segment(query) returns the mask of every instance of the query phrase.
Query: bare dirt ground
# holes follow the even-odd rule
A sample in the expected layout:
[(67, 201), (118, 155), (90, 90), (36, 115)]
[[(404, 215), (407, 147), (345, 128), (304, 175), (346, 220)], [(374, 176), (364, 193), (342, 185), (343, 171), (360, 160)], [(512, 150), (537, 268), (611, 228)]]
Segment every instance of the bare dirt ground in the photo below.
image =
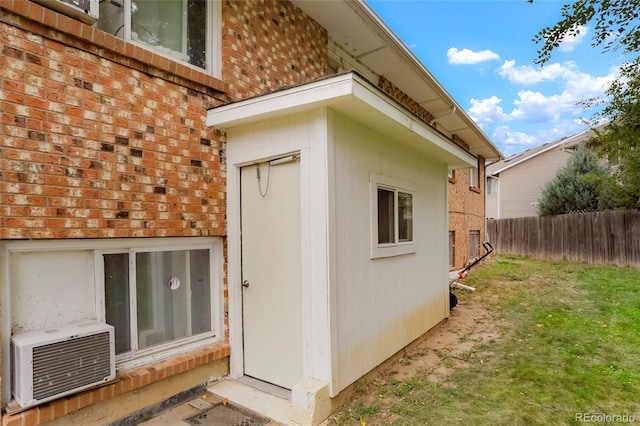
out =
[[(438, 380), (446, 376), (455, 368), (463, 368), (470, 363), (474, 347), (483, 343), (488, 343), (505, 333), (504, 325), (479, 304), (475, 303), (468, 304), (460, 303), (451, 313), (450, 317), (430, 331), (426, 337), (417, 346), (407, 350), (402, 358), (384, 372), (379, 380), (384, 380), (385, 375), (400, 380), (413, 376), (417, 371), (426, 372), (431, 379)], [(482, 363), (483, 359), (475, 360)], [(445, 358), (449, 362), (442, 362)]]
[(405, 350), (401, 358), (370, 376), (366, 382), (374, 386), (356, 396), (355, 404), (365, 406), (381, 402), (380, 413), (385, 413), (383, 418), (369, 418), (366, 423), (371, 426), (387, 424), (397, 417), (389, 412), (389, 402), (381, 401), (373, 389), (378, 385), (384, 385), (408, 379), (418, 374), (426, 375), (429, 380), (440, 382), (455, 370), (468, 367), (473, 364), (484, 364), (490, 362), (481, 358), (491, 356), (490, 343), (505, 334), (508, 327), (504, 320), (494, 313), (489, 312), (475, 296), (480, 295), (467, 293), (452, 311), (449, 318), (435, 327), (416, 344)]

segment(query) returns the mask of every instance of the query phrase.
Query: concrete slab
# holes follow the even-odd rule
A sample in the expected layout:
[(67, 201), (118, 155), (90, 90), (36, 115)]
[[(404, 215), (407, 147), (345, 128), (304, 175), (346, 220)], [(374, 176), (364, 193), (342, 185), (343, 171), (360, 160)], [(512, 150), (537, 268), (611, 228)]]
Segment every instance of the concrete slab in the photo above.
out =
[(247, 384), (228, 378), (226, 378), (207, 387), (207, 390), (217, 398), (224, 400), (246, 409), (267, 417), (273, 420), (272, 424), (290, 425), (292, 406), (290, 400)]
[[(210, 405), (221, 401), (209, 393), (208, 392), (195, 400), (187, 402), (166, 411), (142, 423), (146, 426), (188, 426), (190, 425), (183, 420), (194, 415), (202, 411), (202, 409), (192, 404), (193, 401), (201, 401)], [(201, 408), (205, 408), (204, 404)]]

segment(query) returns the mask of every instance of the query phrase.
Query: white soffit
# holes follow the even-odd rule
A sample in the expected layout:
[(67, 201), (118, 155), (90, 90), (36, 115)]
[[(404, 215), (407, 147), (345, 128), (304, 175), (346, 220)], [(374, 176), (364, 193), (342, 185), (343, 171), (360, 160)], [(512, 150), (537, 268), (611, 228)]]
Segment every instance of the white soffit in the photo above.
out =
[(493, 161), (500, 159), (502, 155), (498, 149), (475, 123), (416, 57), (363, 0), (330, 1), (312, 0), (292, 0), (294, 4), (315, 20), (327, 30), (329, 38), (367, 67), (377, 74), (385, 77), (436, 117), (445, 116), (456, 106), (456, 112), (445, 121), (438, 122), (438, 126), (450, 134), (455, 134), (468, 144), (472, 153)]
[(454, 168), (476, 166), (477, 162), (476, 158), (459, 147), (440, 133), (423, 122), (363, 78), (353, 73), (346, 73), (306, 84), (210, 109), (207, 113), (206, 125), (225, 130), (274, 118), (323, 107), (328, 107), (388, 137), (394, 141), (408, 145)]

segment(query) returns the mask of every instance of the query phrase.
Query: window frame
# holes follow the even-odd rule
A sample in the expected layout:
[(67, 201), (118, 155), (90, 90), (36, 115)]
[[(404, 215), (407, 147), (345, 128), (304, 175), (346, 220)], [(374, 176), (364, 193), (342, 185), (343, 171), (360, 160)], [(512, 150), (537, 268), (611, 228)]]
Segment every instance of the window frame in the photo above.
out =
[(470, 188), (474, 188), (479, 189), (479, 168), (477, 167), (472, 167), (468, 170), (470, 171), (469, 176), (469, 184)]
[(497, 177), (493, 176), (488, 176), (487, 178), (486, 193), (487, 196), (493, 196), (497, 195), (498, 191), (499, 180)]
[[(416, 252), (415, 243), (416, 237), (415, 226), (416, 222), (414, 219), (416, 215), (416, 186), (408, 182), (374, 173), (370, 173), (370, 216), (371, 220), (370, 233), (370, 259), (403, 255)], [(387, 243), (379, 243), (378, 226), (378, 189), (383, 189), (394, 193), (394, 235), (393, 242)], [(399, 215), (398, 192), (411, 195), (411, 209), (412, 215), (411, 219), (412, 237), (411, 241), (399, 241)]]
[[(212, 298), (211, 313), (214, 337), (199, 336), (187, 338), (180, 342), (174, 342), (170, 345), (154, 348), (155, 352), (141, 353), (139, 357), (127, 360), (116, 360), (117, 371), (124, 371), (165, 359), (223, 341), (224, 339), (224, 250), (222, 237), (208, 237), (134, 238), (42, 240), (10, 240), (0, 241), (0, 268), (3, 272), (0, 276), (3, 307), (1, 314), (2, 320), (2, 349), (4, 353), (10, 353), (10, 341), (12, 333), (12, 320), (14, 307), (11, 296), (11, 256), (16, 253), (34, 252), (49, 253), (59, 251), (71, 251), (81, 250), (92, 251), (88, 266), (89, 270), (88, 277), (93, 277), (93, 282), (88, 283), (93, 289), (93, 295), (87, 298), (87, 303), (92, 303), (93, 315), (89, 319), (106, 322), (104, 278), (104, 267), (101, 253), (117, 253), (128, 252), (128, 248), (135, 247), (164, 248), (168, 250), (209, 248), (211, 257), (210, 272), (212, 279), (210, 283), (210, 294)], [(6, 372), (8, 379), (2, 381), (2, 403), (6, 404), (11, 396), (11, 356), (5, 356), (1, 361), (2, 370)]]
[[(202, 68), (165, 53), (158, 49), (154, 49), (147, 44), (132, 39), (132, 16), (131, 9), (133, 0), (123, 0), (122, 23), (122, 35), (113, 34), (114, 36), (175, 62), (178, 62), (184, 65), (221, 79), (222, 49), (221, 41), (222, 37), (221, 0), (206, 0), (207, 14), (205, 28), (205, 33), (206, 67)], [(185, 3), (184, 8), (188, 0), (181, 0)], [(182, 32), (186, 32), (185, 28)], [(182, 42), (186, 43), (186, 39)]]
[[(129, 352), (116, 355), (117, 368), (127, 370), (161, 359), (170, 357), (222, 339), (223, 333), (222, 322), (223, 302), (220, 296), (222, 289), (222, 246), (221, 242), (191, 244), (187, 241), (176, 242), (172, 237), (169, 241), (161, 241), (151, 245), (147, 242), (132, 242), (119, 248), (95, 249), (96, 313), (99, 321), (106, 323), (106, 298), (104, 276), (104, 266), (103, 255), (108, 254), (120, 254), (127, 253), (129, 257), (129, 288), (130, 328), (131, 348)], [(211, 328), (209, 332), (176, 339), (146, 348), (139, 349), (137, 322), (137, 296), (135, 279), (136, 271), (136, 253), (198, 250), (208, 248), (210, 265), (209, 271), (210, 283)]]

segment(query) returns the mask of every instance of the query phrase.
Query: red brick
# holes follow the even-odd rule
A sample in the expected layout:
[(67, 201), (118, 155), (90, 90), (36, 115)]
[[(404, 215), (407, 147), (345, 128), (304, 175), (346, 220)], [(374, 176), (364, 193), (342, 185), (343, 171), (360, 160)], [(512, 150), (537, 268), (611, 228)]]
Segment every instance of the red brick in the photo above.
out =
[(58, 400), (51, 403), (51, 407), (54, 420), (56, 418), (57, 418), (61, 417), (67, 414), (67, 400), (68, 399), (65, 398)]
[(19, 414), (22, 418), (22, 425), (25, 426), (34, 426), (38, 425), (37, 414), (37, 408), (33, 408)]
[(78, 409), (80, 409), (90, 405), (91, 403), (91, 396), (90, 392), (83, 392), (79, 394), (74, 398), (77, 400), (77, 405)]
[(51, 421), (53, 418), (53, 413), (50, 405), (48, 404), (47, 404), (37, 408), (38, 416), (38, 424), (42, 424)]
[(17, 415), (5, 415), (2, 417), (3, 425), (6, 426), (21, 426), (22, 424), (22, 418), (20, 414), (15, 414)]

